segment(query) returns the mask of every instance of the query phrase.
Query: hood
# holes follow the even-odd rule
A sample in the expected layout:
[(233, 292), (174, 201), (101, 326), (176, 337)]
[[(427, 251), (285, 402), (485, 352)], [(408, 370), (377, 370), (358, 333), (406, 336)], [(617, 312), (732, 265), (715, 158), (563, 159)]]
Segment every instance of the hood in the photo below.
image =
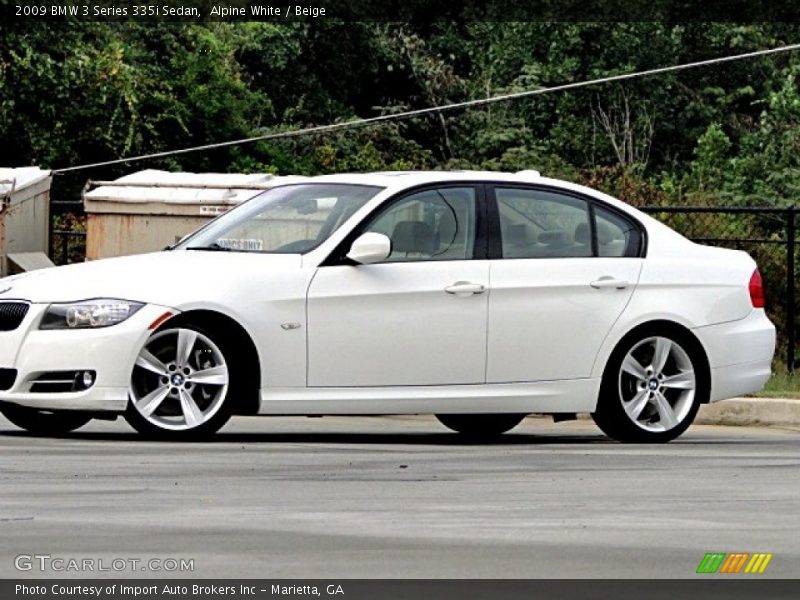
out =
[(171, 306), (214, 296), (216, 291), (227, 289), (241, 281), (251, 281), (255, 272), (267, 277), (283, 271), (300, 269), (301, 255), (193, 251), (179, 250), (107, 259), (40, 270), (0, 279), (0, 300), (20, 299), (38, 303), (70, 302), (94, 298), (115, 298)]

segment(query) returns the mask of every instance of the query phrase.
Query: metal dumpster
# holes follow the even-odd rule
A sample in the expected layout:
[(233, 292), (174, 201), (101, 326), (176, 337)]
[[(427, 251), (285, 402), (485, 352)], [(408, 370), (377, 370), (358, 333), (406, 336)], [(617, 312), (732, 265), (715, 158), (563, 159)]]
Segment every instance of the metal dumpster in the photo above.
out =
[(36, 167), (24, 167), (22, 168), (0, 168), (0, 276), (6, 276), (12, 271), (22, 270), (13, 261), (14, 256), (40, 254), (43, 258), (48, 252), (49, 240), (50, 190), (52, 178), (50, 172)]
[(144, 170), (110, 182), (89, 181), (84, 190), (83, 199), (87, 220), (86, 260), (150, 252), (160, 250), (201, 226), (209, 220), (286, 179), (267, 174), (176, 173), (156, 170)]

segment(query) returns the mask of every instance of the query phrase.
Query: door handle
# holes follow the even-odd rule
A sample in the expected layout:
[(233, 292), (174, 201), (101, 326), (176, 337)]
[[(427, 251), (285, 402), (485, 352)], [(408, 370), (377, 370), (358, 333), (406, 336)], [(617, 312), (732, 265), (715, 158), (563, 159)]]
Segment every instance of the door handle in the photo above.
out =
[(464, 295), (481, 294), (486, 290), (485, 286), (481, 284), (472, 283), (465, 281), (458, 281), (451, 285), (444, 288), (444, 291), (449, 294), (460, 295)]
[(590, 286), (596, 289), (607, 289), (611, 288), (621, 290), (627, 288), (630, 284), (628, 281), (608, 276), (604, 276), (590, 283)]

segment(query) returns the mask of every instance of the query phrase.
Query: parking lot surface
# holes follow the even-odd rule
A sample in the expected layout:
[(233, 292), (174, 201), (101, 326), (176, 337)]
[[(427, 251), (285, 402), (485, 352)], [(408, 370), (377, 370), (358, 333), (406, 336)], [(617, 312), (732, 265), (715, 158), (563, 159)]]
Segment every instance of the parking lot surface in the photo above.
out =
[[(609, 442), (589, 421), (556, 424), (532, 417), (499, 442), (486, 445), (465, 443), (428, 417), (240, 418), (231, 422), (213, 442), (184, 444), (141, 441), (124, 422), (95, 422), (66, 439), (29, 438), (0, 417), (0, 577), (166, 576), (276, 578), (367, 578), (692, 577), (706, 552), (769, 552), (775, 554), (764, 576), (796, 577), (800, 571), (800, 431), (789, 429), (695, 426), (678, 441), (662, 446), (631, 446)], [(67, 559), (193, 558), (193, 573), (17, 571), (15, 556), (36, 554)]]

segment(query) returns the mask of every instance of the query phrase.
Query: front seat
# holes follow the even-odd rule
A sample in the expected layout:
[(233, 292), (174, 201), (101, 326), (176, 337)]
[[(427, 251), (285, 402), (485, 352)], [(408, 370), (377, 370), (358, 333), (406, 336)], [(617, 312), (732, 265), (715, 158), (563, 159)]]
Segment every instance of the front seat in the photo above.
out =
[(435, 250), (435, 236), (432, 228), (426, 223), (422, 221), (400, 221), (395, 226), (391, 237), (392, 245), (392, 252), (409, 257), (417, 256), (426, 258), (431, 256)]

